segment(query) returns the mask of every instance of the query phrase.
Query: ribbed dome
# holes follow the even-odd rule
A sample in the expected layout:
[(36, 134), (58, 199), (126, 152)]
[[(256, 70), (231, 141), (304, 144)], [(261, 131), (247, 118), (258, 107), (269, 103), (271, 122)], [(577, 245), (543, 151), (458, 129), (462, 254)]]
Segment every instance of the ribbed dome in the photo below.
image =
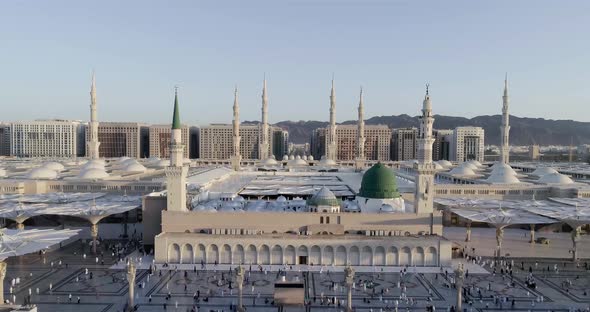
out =
[(290, 166), (306, 166), (308, 165), (306, 161), (300, 158), (302, 157), (298, 156), (294, 159), (289, 161), (288, 164)]
[(442, 166), (445, 167), (451, 167), (453, 164), (447, 160), (440, 160), (436, 162)]
[(142, 165), (136, 162), (129, 164), (123, 169), (128, 172), (145, 172), (146, 170), (145, 166)]
[(284, 155), (282, 159), (284, 160), (282, 161), (288, 161), (289, 160), (289, 156), (288, 155)]
[(468, 163), (472, 164), (477, 167), (482, 167), (482, 165), (479, 161), (475, 160), (469, 160)]
[(341, 204), (340, 203), (336, 197), (333, 192), (326, 187), (324, 185), (317, 193), (312, 196), (308, 202), (308, 205), (315, 206), (338, 206)]
[(468, 162), (464, 162), (460, 164), (460, 167), (463, 167), (468, 168), (472, 170), (476, 170), (479, 169), (477, 166), (472, 163)]
[(396, 198), (400, 197), (397, 187), (396, 178), (392, 170), (380, 163), (377, 163), (364, 173), (361, 184), (358, 196), (369, 198)]
[(511, 174), (508, 170), (502, 171), (500, 170), (499, 172), (493, 173), (486, 180), (487, 182), (493, 184), (511, 184), (520, 183), (519, 179), (515, 176), (517, 175)]
[(323, 166), (335, 166), (336, 164), (336, 162), (334, 160), (326, 158), (327, 157), (323, 156), (322, 157), (320, 161), (320, 165)]
[(103, 169), (104, 171), (105, 166), (104, 161), (94, 159), (96, 160), (91, 160), (86, 163), (81, 167), (84, 169), (92, 169), (90, 168)]
[(166, 167), (170, 165), (170, 161), (166, 159), (163, 159), (159, 161), (154, 164), (155, 167), (162, 168)]
[(43, 166), (44, 167), (48, 169), (53, 170), (57, 172), (60, 172), (64, 170), (65, 168), (61, 163), (55, 162), (46, 162), (48, 163), (44, 163)]
[(94, 180), (103, 179), (109, 177), (109, 175), (104, 169), (94, 168), (89, 168), (89, 169), (82, 170), (78, 176), (79, 179), (85, 179)]
[(261, 165), (266, 166), (274, 166), (278, 164), (276, 160), (273, 158), (271, 157), (266, 159), (261, 162)]
[(27, 176), (30, 179), (56, 179), (57, 177), (57, 172), (53, 170), (49, 169), (45, 167), (41, 167), (33, 169), (32, 169)]
[(453, 168), (449, 173), (453, 175), (462, 176), (472, 176), (477, 174), (471, 168), (464, 166), (458, 166), (460, 167)]
[(552, 173), (544, 175), (538, 180), (538, 182), (546, 184), (573, 184), (574, 182), (571, 178), (565, 175), (555, 172), (556, 173)]
[(132, 158), (125, 156), (122, 157), (120, 157), (117, 161), (118, 163), (122, 163)]
[(558, 173), (558, 171), (551, 167), (542, 167), (538, 168), (532, 172), (532, 176), (533, 175), (541, 177), (550, 174)]
[(434, 162), (435, 170), (444, 170), (445, 168), (443, 166), (436, 162)]
[(491, 174), (494, 175), (511, 175), (515, 176), (517, 175), (516, 170), (515, 172), (513, 168), (508, 165), (503, 163), (498, 163), (491, 168), (493, 168)]

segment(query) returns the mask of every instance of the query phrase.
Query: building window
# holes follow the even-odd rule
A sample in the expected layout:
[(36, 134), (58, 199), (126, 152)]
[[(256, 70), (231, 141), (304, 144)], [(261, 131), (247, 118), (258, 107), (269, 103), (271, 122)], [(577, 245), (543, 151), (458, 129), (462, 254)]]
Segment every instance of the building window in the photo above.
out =
[(328, 215), (326, 218), (326, 224), (329, 224), (330, 222), (330, 218)]
[(320, 224), (323, 224), (324, 223), (324, 219), (322, 215), (320, 218)]

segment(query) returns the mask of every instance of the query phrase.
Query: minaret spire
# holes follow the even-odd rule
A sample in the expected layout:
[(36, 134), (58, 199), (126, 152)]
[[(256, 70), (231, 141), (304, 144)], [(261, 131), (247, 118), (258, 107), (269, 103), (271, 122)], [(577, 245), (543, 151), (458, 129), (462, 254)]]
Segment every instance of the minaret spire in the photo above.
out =
[(504, 84), (504, 91), (502, 99), (503, 99), (502, 114), (502, 120), (500, 128), (501, 134), (501, 145), (500, 152), (501, 160), (500, 158), (501, 163), (509, 164), (509, 133), (510, 129), (509, 120), (509, 106), (508, 85), (507, 72), (506, 74)]
[(99, 148), (100, 142), (98, 142), (98, 131), (97, 108), (96, 83), (95, 74), (94, 69), (92, 73), (92, 78), (90, 94), (91, 100), (90, 108), (89, 137), (89, 141), (87, 141), (87, 156), (91, 159), (99, 159)]
[(259, 159), (261, 160), (269, 158), (269, 146), (270, 148), (269, 140), (269, 136), (268, 113), (268, 102), (267, 89), (267, 85), (265, 76), (263, 81), (262, 98), (262, 103), (261, 114), (262, 112), (261, 121), (261, 132), (260, 139), (261, 137), (261, 142), (259, 146)]
[(328, 142), (327, 147), (328, 145), (326, 158), (336, 161), (337, 159), (337, 150), (336, 127), (336, 101), (334, 81), (334, 77), (332, 77), (330, 99), (330, 116), (329, 133), (327, 134)]
[(185, 146), (182, 142), (182, 133), (179, 109), (178, 92), (178, 87), (175, 87), (174, 105), (173, 112), (173, 118), (171, 126), (171, 140), (169, 148), (170, 158), (170, 165), (165, 169), (167, 180), (167, 210), (172, 211), (186, 211), (186, 177), (189, 169), (184, 164), (184, 150)]
[(365, 135), (364, 131), (365, 127), (364, 116), (363, 90), (361, 85), (359, 98), (358, 115), (358, 140), (357, 145), (358, 143), (357, 152), (357, 156), (360, 160), (365, 158), (364, 143), (365, 145)]
[(240, 169), (241, 154), (240, 153), (240, 139), (241, 141), (240, 132), (239, 110), (238, 93), (238, 89), (236, 85), (234, 92), (233, 118), (233, 123), (232, 121), (233, 129), (233, 154), (231, 158), (232, 168), (237, 171)]
[(418, 151), (418, 162), (413, 166), (417, 173), (414, 206), (416, 213), (433, 213), (433, 194), (435, 167), (432, 161), (432, 147), (434, 140), (432, 134), (434, 119), (432, 112), (432, 106), (429, 91), (429, 84), (427, 84), (425, 95), (423, 102), (422, 113), (420, 117), (420, 127), (417, 141)]

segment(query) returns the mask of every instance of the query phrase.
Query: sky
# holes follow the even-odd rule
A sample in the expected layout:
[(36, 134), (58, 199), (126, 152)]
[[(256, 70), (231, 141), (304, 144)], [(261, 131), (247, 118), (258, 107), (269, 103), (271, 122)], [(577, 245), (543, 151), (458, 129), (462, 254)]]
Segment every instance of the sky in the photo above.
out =
[(31, 0), (27, 1), (0, 1), (0, 121), (28, 120), (54, 118), (88, 120), (91, 71), (96, 70), (99, 120), (171, 123), (174, 87), (178, 86), (182, 122), (190, 124), (231, 123), (234, 88), (238, 85), (241, 120), (260, 120), (262, 77), (268, 78), (269, 120), (328, 120), (330, 81), (335, 76), (338, 121), (356, 119), (359, 89), (364, 88), (365, 117), (402, 114), (419, 115), (425, 84), (429, 82), (434, 114), (470, 117), (500, 114), (504, 74), (509, 72), (510, 113), (517, 116), (590, 121), (590, 53), (590, 1), (509, 0), (487, 1), (304, 0), (298, 1), (124, 1)]

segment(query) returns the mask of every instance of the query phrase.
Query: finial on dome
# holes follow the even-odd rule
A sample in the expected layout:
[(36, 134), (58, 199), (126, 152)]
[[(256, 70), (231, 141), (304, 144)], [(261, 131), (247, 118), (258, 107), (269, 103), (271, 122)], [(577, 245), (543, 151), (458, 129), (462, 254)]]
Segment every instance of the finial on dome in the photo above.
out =
[(426, 95), (429, 95), (429, 85), (431, 84), (427, 83), (426, 84)]

